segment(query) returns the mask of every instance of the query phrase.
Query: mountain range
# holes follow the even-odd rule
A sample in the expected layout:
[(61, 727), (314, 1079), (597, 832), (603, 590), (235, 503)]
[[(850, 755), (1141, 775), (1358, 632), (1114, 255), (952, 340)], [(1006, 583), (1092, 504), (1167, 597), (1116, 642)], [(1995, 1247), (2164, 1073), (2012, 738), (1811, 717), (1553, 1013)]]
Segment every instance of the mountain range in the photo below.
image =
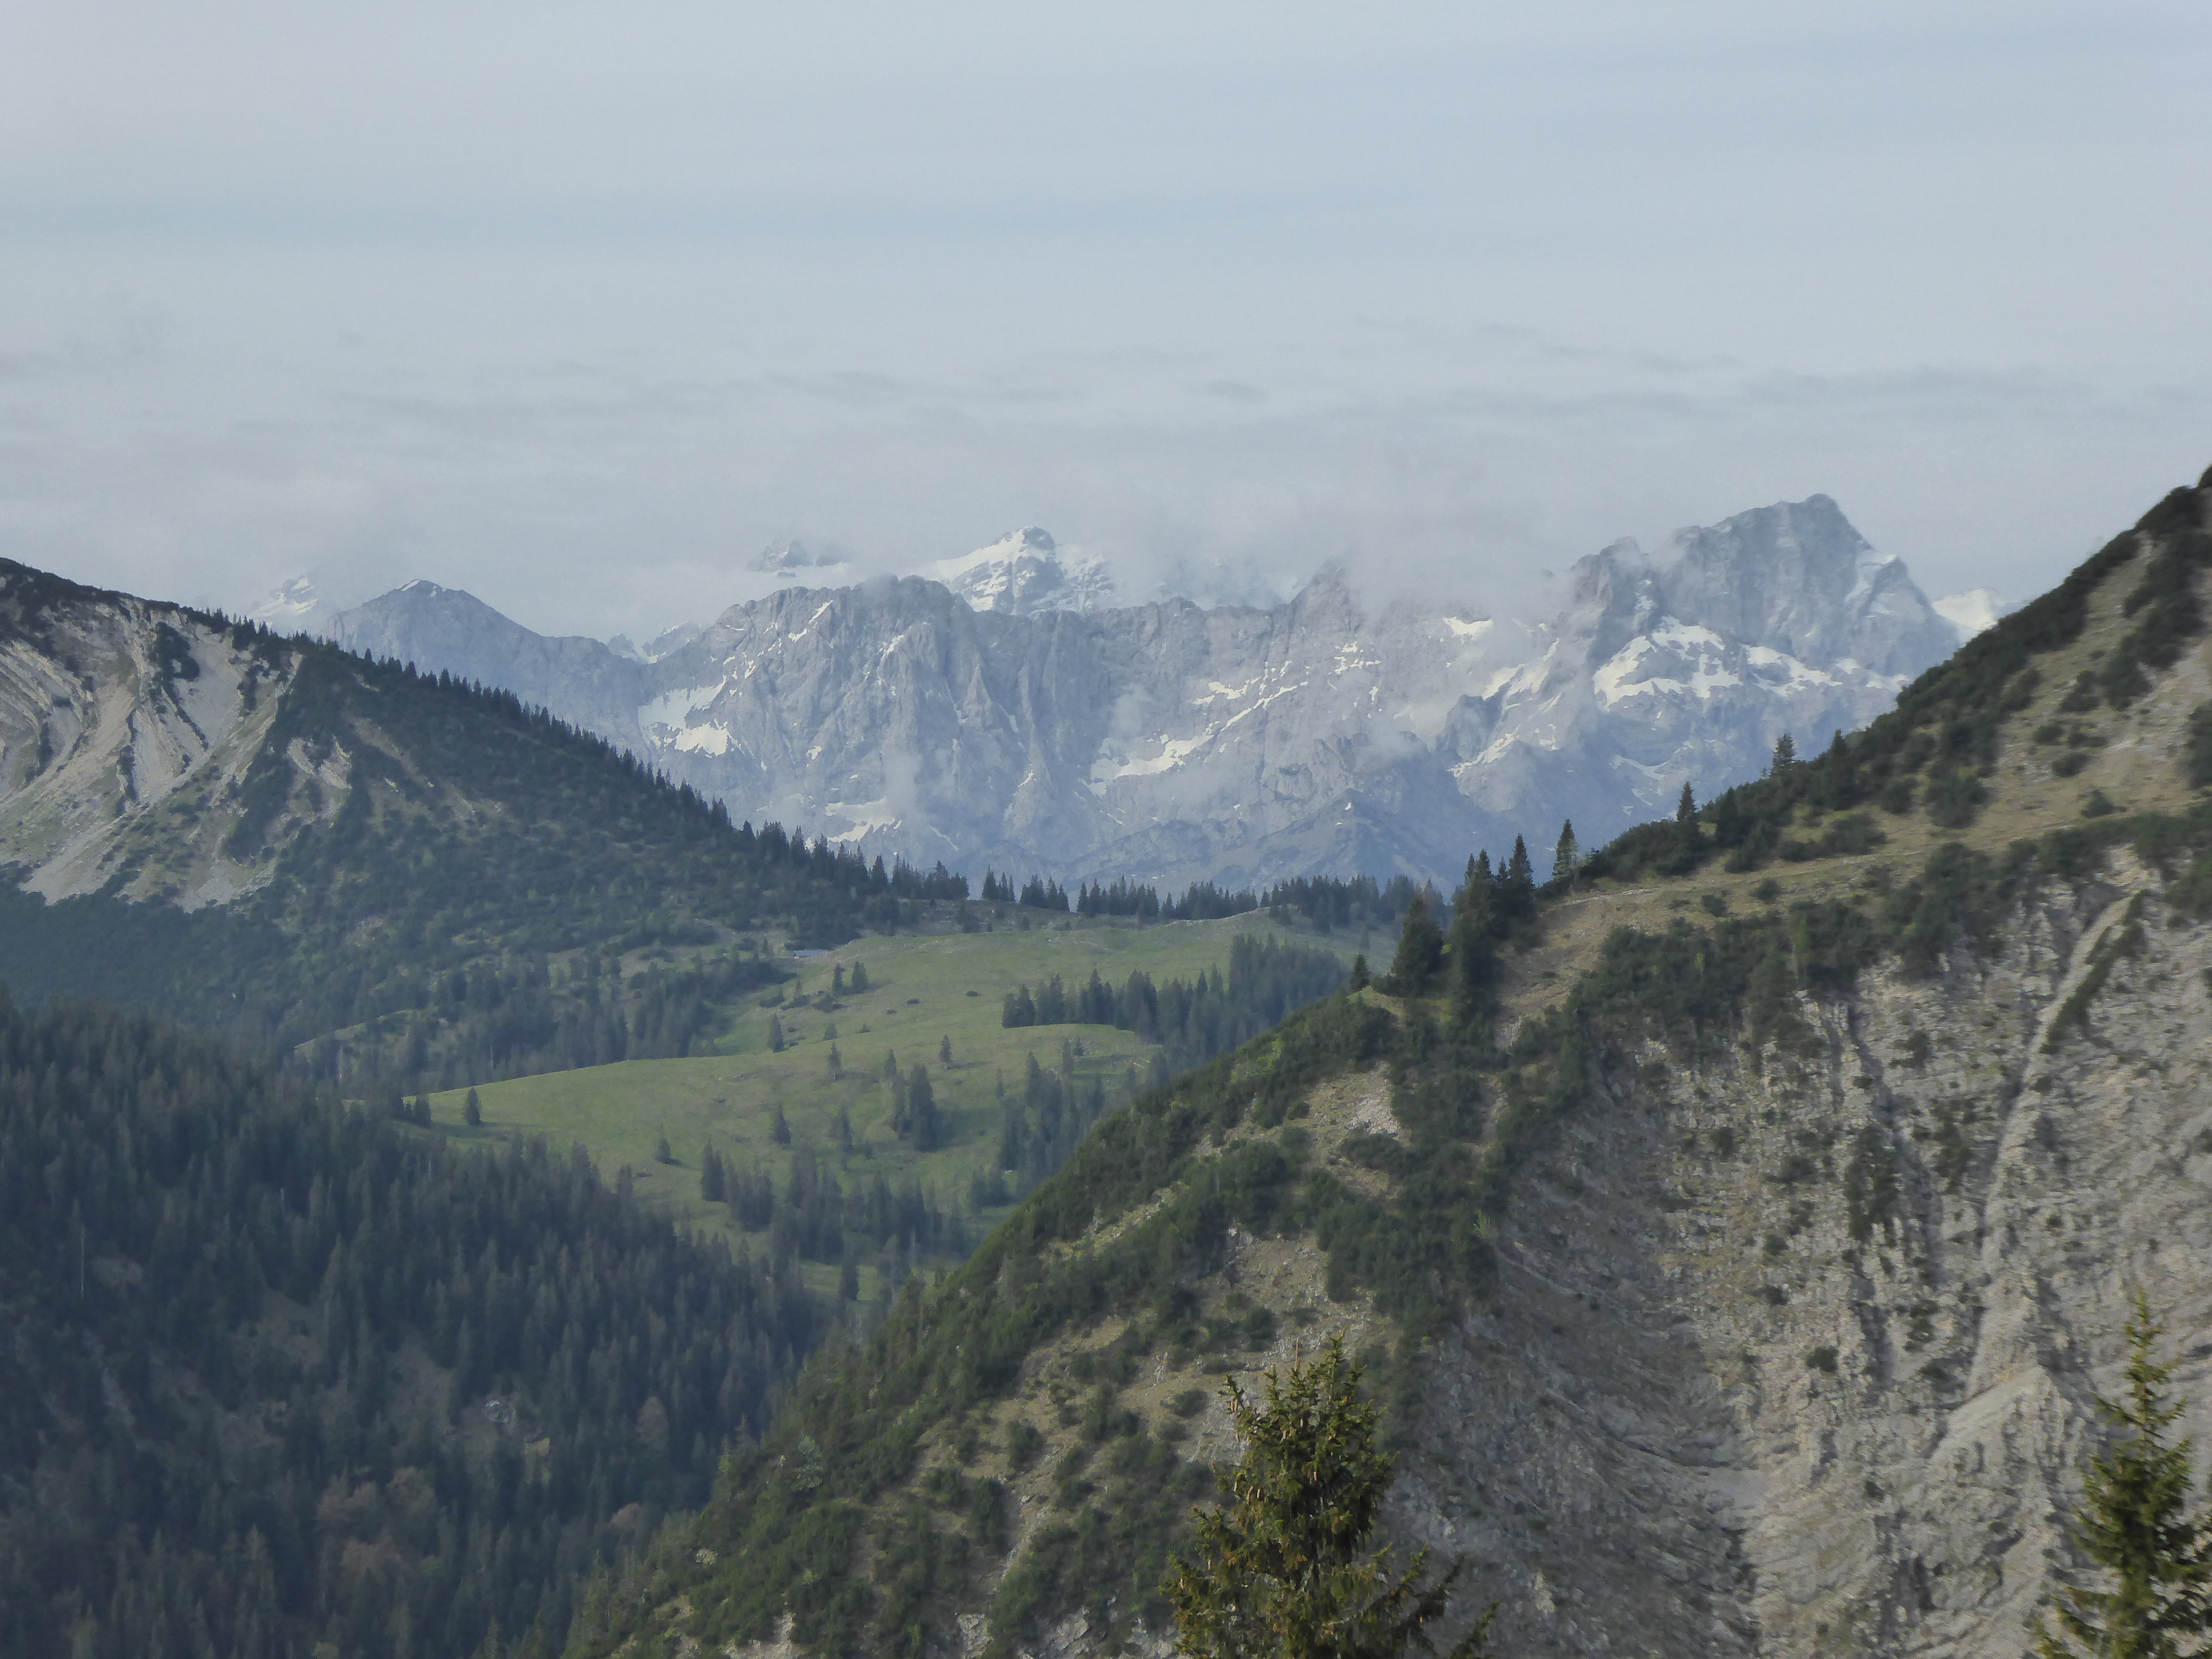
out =
[[(1533, 623), (1410, 601), (1368, 605), (1349, 571), (1326, 569), (1291, 599), (1266, 606), (1122, 601), (1109, 569), (1032, 527), (912, 577), (787, 587), (638, 648), (534, 635), (466, 593), (422, 580), (312, 622), (346, 647), (503, 688), (631, 752), (745, 819), (796, 823), (868, 855), (1039, 872), (1060, 880), (1263, 883), (1311, 872), (1446, 878), (1476, 845), (1504, 849), (1517, 834), (1545, 846), (1569, 818), (1587, 846), (1671, 806), (1685, 782), (1701, 796), (1759, 771), (1783, 732), (1810, 746), (1865, 723), (1995, 612), (1985, 593), (1929, 604), (1899, 561), (1873, 550), (1832, 500), (1818, 495), (1678, 533), (1654, 556), (1623, 541), (1577, 563), (1560, 611)], [(847, 569), (842, 555), (783, 544), (764, 567), (796, 580)], [(303, 617), (296, 597), (270, 613), (273, 626)]]

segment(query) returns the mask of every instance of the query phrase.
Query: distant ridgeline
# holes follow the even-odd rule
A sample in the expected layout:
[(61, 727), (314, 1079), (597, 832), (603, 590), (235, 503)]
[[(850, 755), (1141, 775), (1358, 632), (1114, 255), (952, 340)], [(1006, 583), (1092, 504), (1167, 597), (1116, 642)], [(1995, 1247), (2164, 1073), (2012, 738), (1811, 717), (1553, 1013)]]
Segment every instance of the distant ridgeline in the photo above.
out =
[[(914, 907), (967, 897), (963, 877), (885, 865), (779, 827), (732, 826), (725, 809), (511, 696), (203, 613), (99, 592), (0, 561), (0, 687), (13, 693), (0, 719), (0, 854), (16, 861), (0, 889), (0, 979), (27, 1001), (68, 993), (144, 1006), (287, 1049), (307, 1043), (325, 1075), (428, 1088), (615, 1059), (687, 1053), (716, 999), (776, 975), (761, 952), (757, 929), (822, 945), (908, 921)], [(620, 953), (653, 946), (690, 951), (691, 960), (625, 977), (615, 972)], [(33, 878), (73, 896), (49, 904), (20, 884)]]
[(782, 1276), (678, 1231), (601, 1182), (588, 1163), (532, 1145), (461, 1152), (340, 1103), (325, 1088), (152, 1019), (66, 1006), (26, 1013), (0, 1001), (0, 1652), (30, 1659), (218, 1654), (261, 1659), (328, 1650), (377, 1659), (474, 1654), (494, 1632), (548, 1659), (559, 1649), (582, 1571), (704, 1497), (726, 1443), (765, 1425), (772, 1399), (820, 1335), (821, 1306)]
[[(1833, 1033), (1876, 963), (1922, 983), (2002, 947), (2024, 901), (2049, 884), (2087, 881), (2124, 845), (2150, 871), (2175, 928), (2212, 915), (2212, 703), (2196, 692), (2172, 765), (2135, 773), (2154, 806), (2089, 799), (2033, 839), (1966, 836), (1993, 791), (2074, 777), (2082, 716), (2130, 707), (2207, 632), (2198, 586), (2212, 563), (2212, 473), (2198, 489), (2179, 490), (2061, 585), (1911, 684), (1893, 712), (1803, 763), (1784, 746), (1766, 776), (1629, 833), (1540, 886), (1522, 848), (1498, 869), (1477, 858), (1448, 912), (1409, 903), (1394, 962), (1372, 990), (1322, 998), (1258, 1039), (1104, 1116), (1069, 1159), (932, 1293), (915, 1279), (866, 1348), (820, 1357), (765, 1442), (733, 1457), (705, 1511), (672, 1528), (587, 1602), (574, 1639), (579, 1655), (707, 1651), (787, 1633), (803, 1652), (854, 1656), (947, 1650), (1110, 1652), (1166, 1631), (1161, 1577), (1212, 1478), (1191, 1430), (1209, 1378), (1276, 1352), (1277, 1322), (1373, 1319), (1370, 1383), (1387, 1401), (1414, 1482), (1469, 1402), (1469, 1376), (1425, 1371), (1475, 1307), (1503, 1305), (1547, 1239), (1501, 1240), (1535, 1168), (1560, 1194), (1546, 1215), (1572, 1215), (1584, 1156), (1562, 1128), (1608, 1123), (1638, 1169), (1680, 1135), (1674, 1080), (1748, 1078), (1738, 1092), (1762, 1127), (1796, 1079), (1826, 1118)], [(1862, 1250), (1897, 1241), (1910, 1183), (1959, 1180), (1998, 1150), (1966, 1142), (1954, 1121), (1929, 1140), (1867, 1124), (1833, 1152), (1831, 1177), (1800, 1187), (1816, 1164), (1797, 1155), (1767, 1178), (1792, 1194), (1764, 1249), (1809, 1276), (1831, 1269), (1789, 1242), (1814, 1219), (1844, 1244), (1850, 1306), (1867, 1305)], [(1571, 1583), (1599, 1506), (1559, 1506), (1541, 1516), (1505, 1498), (1539, 1436), (1529, 1431), (1505, 1454), (1442, 1472), (1426, 1502), (1484, 1493), (1469, 1604), (1513, 1588), (1501, 1630), (1533, 1651), (1552, 1637), (1555, 1585), (1586, 1632), (1613, 1586)], [(1645, 896), (1620, 884), (1690, 878), (1714, 865), (1768, 879), (1729, 887), (1760, 907), (1737, 915), (1715, 882), (1688, 887), (1657, 927), (1616, 927), (1571, 979), (1517, 974), (1520, 951), (1542, 951), (1555, 906)], [(2128, 628), (2053, 701), (2039, 660), (2080, 641), (2092, 592), (2123, 575)], [(1528, 1350), (1482, 1335), (1501, 1400), (1556, 1401), (1559, 1359), (1530, 1323)], [(2145, 948), (2140, 893), (2040, 1040), (2046, 1051), (2080, 1030), (2113, 962)], [(1865, 853), (1889, 823), (1929, 844), (1917, 866), (1788, 886), (1796, 867)], [(1097, 981), (1044, 994), (1119, 1024), (1136, 996)], [(1681, 1651), (1706, 1644), (1723, 1609), (1703, 1594), (1683, 1598)], [(1694, 1486), (1695, 1514), (1657, 1516), (1650, 1537), (1678, 1540), (1708, 1522), (1709, 1487)], [(1355, 1073), (1389, 1085), (1352, 1104), (1322, 1084)], [(1575, 1441), (1530, 1479), (1589, 1473)], [(1271, 1239), (1293, 1242), (1261, 1273), (1237, 1274)], [(1007, 1006), (1009, 1025), (1044, 1015), (1027, 987)], [(1897, 1389), (1952, 1387), (1932, 1362)], [(1731, 1528), (1724, 1571), (1748, 1578)], [(1266, 1286), (1299, 1300), (1277, 1310), (1255, 1299)], [(1833, 1346), (1803, 1363), (1833, 1369)]]

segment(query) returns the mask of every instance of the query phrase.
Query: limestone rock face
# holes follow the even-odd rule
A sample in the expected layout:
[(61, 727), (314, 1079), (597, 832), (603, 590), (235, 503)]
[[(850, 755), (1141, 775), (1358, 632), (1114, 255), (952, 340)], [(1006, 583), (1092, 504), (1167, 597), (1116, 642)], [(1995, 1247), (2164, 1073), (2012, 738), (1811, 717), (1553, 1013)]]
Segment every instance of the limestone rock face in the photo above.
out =
[[(264, 740), (289, 674), (207, 617), (115, 593), (57, 600), (57, 593), (89, 594), (28, 568), (0, 560), (0, 859), (16, 867), (20, 884), (50, 900), (96, 890), (118, 878), (132, 897), (161, 892), (186, 909), (235, 897), (261, 877), (224, 856), (222, 841), (240, 816), (234, 788)], [(346, 763), (343, 754), (313, 755), (294, 742), (286, 757), (301, 772), (342, 790)], [(143, 836), (160, 848), (156, 865), (131, 851)]]
[(1547, 845), (1568, 817), (1586, 846), (1672, 808), (1685, 781), (1702, 794), (1756, 773), (1784, 730), (1809, 750), (1887, 708), (1907, 678), (1947, 655), (1957, 639), (1895, 562), (1874, 554), (1825, 496), (1683, 532), (1656, 559), (1625, 543), (1580, 562), (1563, 613), (1535, 625), (1407, 602), (1370, 611), (1338, 571), (1324, 573), (1290, 601), (1263, 607), (1115, 604), (1110, 574), (1032, 528), (915, 578), (783, 590), (634, 653), (532, 635), (467, 596), (420, 582), (341, 616), (330, 627), (340, 642), (502, 686), (636, 752), (751, 820), (777, 819), (880, 853), (976, 872), (991, 866), (1059, 877), (1257, 882), (1318, 872), (1451, 878), (1474, 846)]
[[(1932, 981), (1871, 971), (1848, 1000), (1803, 1009), (1815, 1041), (1796, 1058), (1742, 1055), (1675, 1074), (1654, 1097), (1613, 1100), (1578, 1122), (1556, 1168), (1528, 1186), (1502, 1246), (1499, 1296), (1431, 1355), (1418, 1455), (1405, 1459), (1395, 1520), (1407, 1538), (1470, 1555), (1471, 1586), (1500, 1598), (1499, 1650), (1516, 1653), (2021, 1655), (2026, 1619), (2070, 1553), (2062, 1528), (2095, 1426), (2089, 1395), (2118, 1391), (2127, 1297), (2139, 1285), (2166, 1317), (2199, 1446), (2212, 1437), (2212, 927), (2177, 924), (2155, 876), (2122, 855), (2110, 880), (2045, 888), (1989, 959), (1956, 953)], [(2069, 1009), (2096, 963), (2112, 965), (2081, 1018)]]
[(1818, 494), (1802, 502), (1779, 504), (1738, 515), (1717, 526), (1682, 531), (1674, 540), (1677, 560), (1658, 582), (1666, 611), (1686, 625), (1705, 627), (1747, 647), (1775, 651), (1812, 664), (1849, 660), (1874, 673), (1911, 673), (1948, 653), (1958, 636), (1912, 584), (1900, 561), (1878, 554), (1851, 526), (1832, 499)]

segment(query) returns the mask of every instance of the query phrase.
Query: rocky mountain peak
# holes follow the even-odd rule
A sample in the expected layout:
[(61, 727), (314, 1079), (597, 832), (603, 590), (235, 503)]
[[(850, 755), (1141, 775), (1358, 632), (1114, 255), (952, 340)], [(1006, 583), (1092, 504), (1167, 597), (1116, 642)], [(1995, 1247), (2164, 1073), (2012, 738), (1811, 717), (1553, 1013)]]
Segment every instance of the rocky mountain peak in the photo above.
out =
[(1578, 560), (1569, 570), (1569, 601), (1556, 626), (1560, 638), (1588, 640), (1607, 654), (1650, 625), (1658, 600), (1651, 561), (1634, 538), (1622, 538), (1597, 552)]
[(1031, 526), (1016, 530), (969, 554), (926, 567), (918, 574), (943, 584), (974, 609), (1026, 616), (1048, 611), (1090, 611), (1103, 608), (1115, 599), (1115, 585), (1102, 562), (1073, 549), (1063, 549), (1042, 528)]
[(1830, 497), (1818, 494), (1801, 501), (1778, 503), (1734, 516), (1717, 525), (1676, 532), (1664, 585), (1666, 608), (1676, 619), (1806, 661), (1849, 659), (1877, 673), (1908, 672), (1946, 655), (1958, 637), (1913, 585), (1900, 560), (1874, 550)]

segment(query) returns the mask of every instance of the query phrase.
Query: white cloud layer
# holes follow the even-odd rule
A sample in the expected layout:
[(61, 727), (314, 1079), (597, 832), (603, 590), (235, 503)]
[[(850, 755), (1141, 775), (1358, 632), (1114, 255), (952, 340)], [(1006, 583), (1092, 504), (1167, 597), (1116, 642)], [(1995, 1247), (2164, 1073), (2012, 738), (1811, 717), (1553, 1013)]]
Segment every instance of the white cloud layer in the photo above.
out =
[(846, 544), (876, 568), (911, 568), (1033, 522), (1144, 577), (1218, 560), (1297, 575), (1323, 560), (1503, 610), (1596, 545), (1824, 490), (1931, 587), (2035, 592), (2156, 494), (2212, 462), (2212, 218), (2196, 210), (2212, 148), (2188, 91), (2212, 71), (2212, 15), (2199, 3), (1772, 6), (958, 6), (150, 4), (86, 1), (0, 23), (0, 552), (91, 580), (241, 606), (289, 574), (323, 566), (369, 585), (428, 574), (546, 629), (644, 635), (758, 589), (751, 556), (779, 536)]

